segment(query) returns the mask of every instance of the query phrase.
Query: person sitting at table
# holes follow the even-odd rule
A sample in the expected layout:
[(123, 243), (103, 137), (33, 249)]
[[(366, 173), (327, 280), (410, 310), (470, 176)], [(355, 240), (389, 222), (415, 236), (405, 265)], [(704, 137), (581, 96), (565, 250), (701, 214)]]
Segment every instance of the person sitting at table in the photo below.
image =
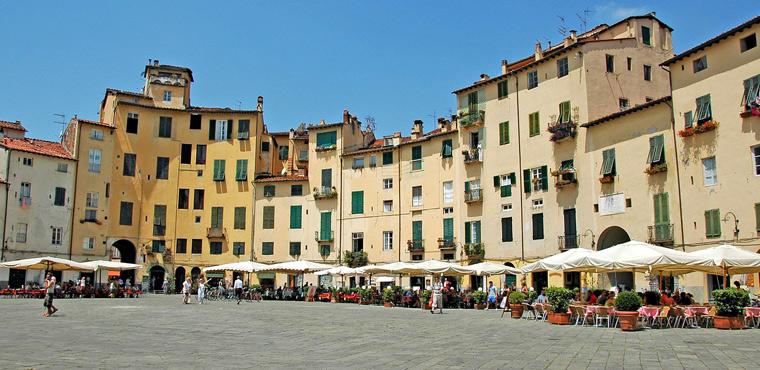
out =
[(604, 306), (608, 298), (609, 298), (608, 291), (603, 291), (597, 299), (597, 305)]
[(587, 296), (586, 302), (590, 305), (595, 305), (597, 301), (597, 298), (591, 290), (589, 290)]
[(689, 296), (686, 292), (681, 292), (680, 295), (678, 302), (679, 306), (680, 305), (686, 306), (692, 304), (692, 301)]
[(741, 283), (738, 281), (734, 281), (733, 283), (735, 287), (735, 289), (740, 290), (744, 290), (741, 287)]
[(606, 300), (605, 301), (604, 305), (607, 307), (613, 307), (615, 303), (615, 298), (616, 296), (615, 291), (610, 291)]
[(666, 291), (662, 293), (661, 297), (660, 302), (662, 306), (673, 306), (675, 305), (675, 301), (671, 297), (669, 292)]
[(535, 303), (547, 304), (548, 300), (545, 294), (546, 293), (545, 289), (546, 288), (542, 289), (538, 297), (536, 298)]

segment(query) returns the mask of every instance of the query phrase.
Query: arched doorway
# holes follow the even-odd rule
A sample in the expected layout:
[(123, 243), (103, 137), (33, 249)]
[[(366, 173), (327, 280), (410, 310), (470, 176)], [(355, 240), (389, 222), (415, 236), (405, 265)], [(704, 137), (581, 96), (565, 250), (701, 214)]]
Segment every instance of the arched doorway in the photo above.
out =
[(151, 289), (154, 291), (161, 290), (164, 281), (165, 275), (165, 269), (161, 266), (155, 265), (149, 269)]
[(181, 292), (183, 283), (184, 282), (186, 273), (185, 268), (180, 266), (176, 268), (174, 277), (175, 279), (175, 285), (174, 289), (175, 293)]
[[(505, 281), (504, 286), (507, 287), (512, 288), (517, 286), (517, 276), (512, 274), (506, 274), (505, 277)], [(515, 268), (514, 264), (510, 262), (505, 262), (504, 265), (510, 267)]]
[[(120, 258), (120, 261), (126, 263), (136, 263), (136, 249), (133, 243), (127, 240), (122, 239), (115, 242), (112, 246), (117, 251), (114, 253), (112, 253), (112, 257), (116, 258)], [(130, 279), (131, 283), (134, 284), (140, 283), (135, 280), (135, 270), (120, 271), (120, 278), (124, 281)]]
[[(616, 226), (611, 226), (604, 230), (600, 235), (597, 245), (598, 250), (603, 250), (610, 247), (630, 241), (630, 237), (626, 231), (620, 227)], [(607, 273), (606, 276), (600, 276), (599, 288), (605, 289), (617, 285), (630, 289), (634, 289), (634, 274), (630, 272), (618, 272), (616, 273)]]
[(201, 270), (199, 267), (195, 267), (191, 269), (191, 277), (193, 282), (196, 282), (200, 276), (201, 272)]

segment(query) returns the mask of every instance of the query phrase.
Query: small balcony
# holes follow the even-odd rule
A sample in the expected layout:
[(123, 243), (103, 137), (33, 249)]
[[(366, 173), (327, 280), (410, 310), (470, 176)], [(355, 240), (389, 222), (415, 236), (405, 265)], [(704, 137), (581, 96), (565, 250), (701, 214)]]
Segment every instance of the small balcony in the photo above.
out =
[(574, 248), (578, 248), (580, 244), (581, 240), (580, 241), (581, 235), (574, 235), (570, 234), (568, 235), (558, 236), (558, 249), (561, 251)]
[(479, 127), (484, 124), (485, 116), (485, 104), (475, 104), (467, 107), (458, 111), (458, 122), (462, 128)]
[(703, 121), (699, 121), (690, 127), (685, 128), (679, 131), (678, 130), (678, 135), (683, 138), (685, 138), (716, 130), (720, 125), (718, 121), (714, 121), (711, 117)]
[(413, 253), (416, 252), (424, 252), (424, 240), (419, 239), (421, 240), (409, 240), (407, 241), (408, 251)]
[(463, 150), (462, 153), (464, 158), (464, 162), (465, 164), (476, 163), (482, 163), (482, 155), (483, 153), (477, 148), (470, 148), (472, 149)]
[(577, 184), (576, 170), (572, 167), (563, 167), (557, 170), (553, 170), (551, 173), (552, 176), (556, 177), (555, 188), (560, 189)]
[(19, 199), (20, 204), (21, 208), (25, 208), (31, 206), (32, 202), (32, 198), (29, 196), (21, 196)]
[(673, 234), (674, 226), (673, 224), (660, 224), (656, 225), (652, 225), (648, 226), (648, 243), (663, 246), (672, 246), (674, 242)]
[(571, 120), (563, 122), (558, 121), (550, 125), (547, 130), (550, 134), (551, 132), (550, 140), (557, 143), (570, 139), (575, 138), (577, 131), (577, 123)]
[(470, 260), (482, 260), (485, 256), (485, 246), (481, 243), (472, 243), (464, 245), (464, 252)]
[(456, 244), (454, 240), (455, 239), (439, 238), (437, 241), (439, 250), (444, 251), (448, 251), (455, 250), (456, 248)]
[(335, 198), (337, 195), (337, 191), (335, 187), (322, 186), (320, 187), (315, 187), (313, 190), (313, 194), (315, 199), (320, 199)]
[(480, 189), (469, 189), (471, 190), (465, 192), (465, 200), (464, 198), (465, 203), (475, 203), (482, 202), (482, 190)]
[(220, 227), (211, 227), (207, 228), (207, 238), (210, 239), (225, 239), (226, 232), (226, 228)]
[(328, 231), (324, 230), (326, 231), (315, 231), (314, 233), (314, 237), (315, 241), (320, 242), (330, 242), (334, 240), (334, 234), (332, 230)]
[(644, 171), (644, 173), (649, 174), (647, 175), (652, 175), (663, 172), (666, 172), (668, 169), (667, 163), (654, 163), (656, 164), (651, 164), (646, 167)]

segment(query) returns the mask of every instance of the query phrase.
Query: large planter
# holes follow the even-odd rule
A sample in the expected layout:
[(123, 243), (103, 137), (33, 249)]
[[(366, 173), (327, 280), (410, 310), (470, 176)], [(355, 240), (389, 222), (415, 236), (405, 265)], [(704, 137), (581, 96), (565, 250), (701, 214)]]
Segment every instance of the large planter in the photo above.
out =
[(571, 314), (565, 313), (557, 313), (552, 312), (548, 313), (548, 320), (550, 324), (559, 325), (569, 325), (570, 315)]
[(391, 302), (387, 302), (387, 301), (383, 303), (383, 306), (386, 307), (393, 307), (393, 303)]
[(521, 304), (510, 304), (511, 313), (511, 317), (514, 318), (518, 319), (522, 317), (524, 308)]
[(618, 311), (617, 315), (619, 319), (620, 326), (622, 331), (633, 331), (637, 329), (638, 318), (639, 314), (637, 311)]
[(433, 305), (425, 303), (427, 304), (422, 304), (421, 306), (422, 310), (428, 310), (426, 311), (432, 310), (432, 306)]
[(722, 330), (731, 329), (745, 329), (744, 319), (741, 317), (714, 316), (714, 327), (717, 329), (724, 329)]
[(368, 301), (361, 301), (360, 304), (363, 305), (368, 305), (371, 303)]
[(486, 306), (484, 305), (486, 304), (481, 303), (477, 303), (474, 305), (476, 310), (484, 310)]

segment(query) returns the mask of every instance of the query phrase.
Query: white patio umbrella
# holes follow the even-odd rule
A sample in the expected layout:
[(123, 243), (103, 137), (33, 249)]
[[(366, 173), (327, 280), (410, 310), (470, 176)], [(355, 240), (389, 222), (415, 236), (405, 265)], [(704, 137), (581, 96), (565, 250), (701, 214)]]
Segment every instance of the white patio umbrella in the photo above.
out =
[(728, 282), (727, 275), (734, 274), (740, 274), (760, 272), (760, 254), (744, 250), (735, 246), (726, 244), (688, 253), (692, 256), (711, 259), (715, 265), (711, 272), (718, 275), (722, 274), (724, 277), (724, 287), (728, 287)]
[(564, 271), (607, 272), (623, 271), (634, 272), (668, 272), (679, 274), (697, 271), (708, 271), (716, 265), (712, 260), (702, 257), (694, 256), (684, 252), (658, 246), (638, 241), (629, 241), (588, 255), (576, 262), (566, 264), (562, 266)]
[(274, 264), (270, 265), (266, 265), (256, 271), (268, 271), (288, 273), (291, 272), (311, 273), (324, 270), (330, 269), (336, 266), (317, 263), (309, 261), (302, 261), (292, 261)]
[(375, 268), (377, 266), (373, 264), (369, 265), (367, 265), (359, 267), (358, 267), (354, 269), (356, 274), (362, 274), (360, 275), (368, 274), (372, 274), (368, 272), (366, 272)]
[(94, 271), (95, 268), (86, 264), (65, 259), (47, 256), (45, 257), (41, 257), (25, 259), (0, 263), (0, 266), (14, 269), (33, 270), (60, 271)]
[(440, 260), (430, 260), (413, 264), (400, 269), (396, 272), (407, 274), (425, 274), (423, 273), (434, 274), (461, 275), (468, 275), (475, 274), (475, 270), (467, 266), (463, 266), (455, 263), (439, 261)]
[(243, 262), (239, 262), (207, 267), (203, 269), (204, 272), (213, 271), (231, 271), (246, 272), (250, 273), (256, 271), (258, 271), (265, 267), (270, 266), (268, 265), (251, 261), (245, 261)]
[(98, 260), (94, 261), (83, 262), (82, 264), (90, 266), (95, 270), (120, 271), (136, 270), (142, 267), (138, 264), (126, 263), (115, 261)]
[(501, 264), (492, 262), (483, 262), (467, 266), (469, 268), (473, 270), (475, 274), (479, 276), (488, 275), (516, 274), (522, 274), (522, 271), (519, 269)]
[(347, 266), (338, 266), (329, 269), (316, 272), (315, 275), (320, 276), (327, 275), (342, 276), (356, 274), (358, 269), (351, 268)]
[(409, 268), (412, 264), (405, 262), (395, 262), (391, 263), (365, 266), (358, 269), (360, 273), (368, 274), (387, 273), (398, 273), (401, 269)]
[(572, 248), (560, 253), (550, 256), (529, 264), (522, 267), (521, 272), (526, 273), (554, 270), (561, 270), (569, 266), (574, 266), (586, 256), (594, 252), (591, 250), (583, 248)]

